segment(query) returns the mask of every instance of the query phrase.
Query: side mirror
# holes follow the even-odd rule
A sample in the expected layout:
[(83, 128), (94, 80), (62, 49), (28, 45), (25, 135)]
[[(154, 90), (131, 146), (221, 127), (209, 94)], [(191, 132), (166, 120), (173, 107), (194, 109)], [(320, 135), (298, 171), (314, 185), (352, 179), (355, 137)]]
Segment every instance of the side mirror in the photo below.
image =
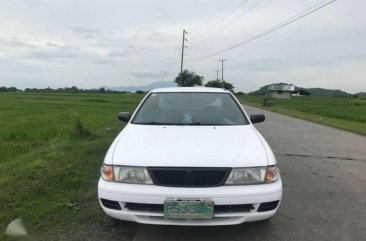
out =
[(126, 112), (121, 112), (118, 114), (118, 118), (120, 121), (127, 122), (131, 119), (129, 118), (131, 118), (130, 113)]
[(265, 119), (265, 115), (261, 114), (254, 114), (250, 116), (250, 119), (253, 124), (255, 123), (259, 123), (264, 121)]

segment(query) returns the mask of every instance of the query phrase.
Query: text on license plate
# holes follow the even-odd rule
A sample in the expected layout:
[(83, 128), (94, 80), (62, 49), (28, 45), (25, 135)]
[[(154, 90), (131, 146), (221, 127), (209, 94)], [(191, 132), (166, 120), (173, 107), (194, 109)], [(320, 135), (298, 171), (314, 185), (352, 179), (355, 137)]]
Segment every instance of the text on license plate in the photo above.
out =
[(164, 212), (165, 218), (171, 218), (194, 219), (206, 219), (213, 218), (214, 210), (214, 202), (212, 201), (197, 201), (185, 200), (179, 201), (167, 200), (164, 204)]

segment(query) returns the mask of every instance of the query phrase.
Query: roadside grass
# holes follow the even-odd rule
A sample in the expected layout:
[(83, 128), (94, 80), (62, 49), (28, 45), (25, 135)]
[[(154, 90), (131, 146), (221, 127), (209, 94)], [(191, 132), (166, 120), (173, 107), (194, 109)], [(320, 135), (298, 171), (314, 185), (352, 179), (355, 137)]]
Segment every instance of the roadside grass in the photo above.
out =
[(41, 240), (131, 240), (135, 232), (136, 225), (127, 223), (123, 226), (105, 215), (99, 206), (97, 195), (97, 187), (100, 165), (109, 146), (123, 127), (122, 123), (116, 119), (119, 111), (133, 112), (144, 95), (132, 94), (44, 94), (22, 93), (1, 93), (0, 98), (0, 229), (0, 240), (5, 240), (5, 230), (8, 224), (13, 220), (20, 217), (38, 227), (36, 231)]
[(243, 104), (256, 107), (275, 112), (322, 124), (364, 135), (366, 135), (366, 98), (339, 97), (295, 97), (289, 100), (272, 99), (272, 106), (262, 106), (262, 102), (263, 96), (238, 96), (238, 98)]

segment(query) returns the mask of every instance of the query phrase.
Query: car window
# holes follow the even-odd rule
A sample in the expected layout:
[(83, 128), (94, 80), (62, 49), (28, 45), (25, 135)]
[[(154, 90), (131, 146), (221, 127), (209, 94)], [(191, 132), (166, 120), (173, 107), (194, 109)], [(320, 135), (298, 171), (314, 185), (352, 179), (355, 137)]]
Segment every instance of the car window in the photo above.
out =
[(181, 93), (151, 93), (144, 102), (137, 112), (137, 113), (132, 121), (133, 124), (172, 125), (243, 125), (248, 124), (248, 122), (242, 111), (229, 93)]

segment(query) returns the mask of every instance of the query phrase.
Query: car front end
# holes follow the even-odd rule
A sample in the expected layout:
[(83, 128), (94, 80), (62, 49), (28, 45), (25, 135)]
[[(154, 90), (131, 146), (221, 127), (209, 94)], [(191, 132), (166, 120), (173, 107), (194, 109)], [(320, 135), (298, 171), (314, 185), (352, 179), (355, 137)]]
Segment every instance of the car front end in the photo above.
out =
[[(279, 171), (275, 157), (265, 140), (249, 121), (242, 107), (238, 105), (238, 117), (232, 114), (233, 110), (227, 115), (231, 122), (226, 119), (205, 125), (205, 118), (213, 113), (212, 109), (221, 110), (214, 105), (219, 106), (227, 100), (216, 101), (222, 98), (221, 94), (226, 94), (237, 103), (236, 99), (228, 92), (204, 88), (203, 90), (189, 89), (189, 93), (193, 92), (216, 93), (214, 95), (199, 97), (200, 103), (205, 102), (205, 117), (200, 117), (201, 109), (190, 108), (188, 116), (185, 105), (181, 120), (192, 118), (191, 122), (183, 124), (157, 121), (140, 122), (133, 115), (124, 129), (115, 140), (107, 153), (101, 169), (101, 176), (98, 186), (98, 194), (100, 205), (106, 214), (117, 219), (147, 224), (204, 226), (219, 225), (231, 225), (269, 219), (278, 211), (282, 196), (282, 184)], [(184, 102), (162, 94), (164, 101), (156, 101), (165, 107), (159, 118), (166, 116), (171, 120), (173, 115), (167, 112), (165, 106)], [(152, 96), (158, 98), (160, 91), (152, 91), (137, 109), (137, 114), (148, 97)], [(172, 109), (174, 113), (180, 108), (180, 104)], [(149, 110), (154, 109), (154, 116), (157, 110), (150, 106)]]

